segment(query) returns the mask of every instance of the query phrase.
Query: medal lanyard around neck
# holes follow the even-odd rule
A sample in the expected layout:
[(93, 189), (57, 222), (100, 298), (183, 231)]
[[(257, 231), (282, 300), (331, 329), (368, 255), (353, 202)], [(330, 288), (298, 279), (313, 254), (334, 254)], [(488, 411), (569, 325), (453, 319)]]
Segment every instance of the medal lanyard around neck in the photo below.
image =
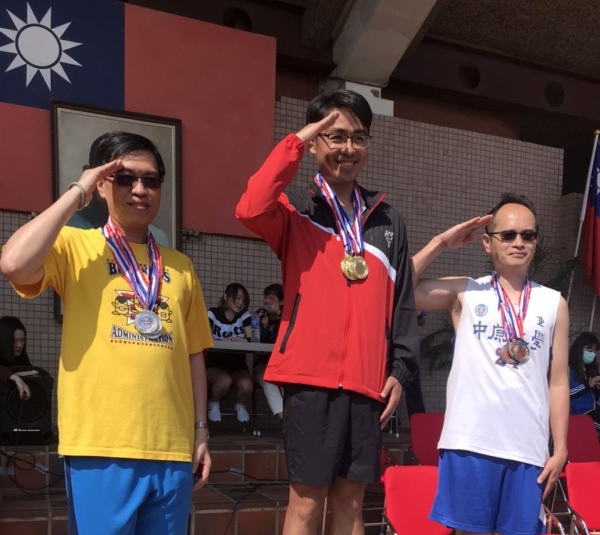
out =
[(141, 269), (130, 246), (121, 230), (117, 228), (110, 218), (101, 230), (114, 256), (115, 261), (123, 276), (130, 286), (143, 307), (147, 310), (152, 310), (157, 299), (162, 275), (162, 260), (158, 246), (149, 229), (147, 233), (148, 253), (148, 263), (147, 276)]
[(328, 203), (334, 213), (337, 225), (343, 240), (345, 250), (350, 255), (360, 255), (364, 249), (364, 243), (361, 224), (362, 199), (358, 185), (355, 182), (353, 192), (353, 220), (351, 221), (340, 202), (336, 194), (323, 178), (320, 172), (315, 176), (315, 182), (319, 187), (322, 195)]
[(523, 325), (526, 316), (531, 294), (531, 283), (528, 277), (525, 280), (519, 298), (520, 310), (517, 314), (506, 292), (499, 282), (496, 272), (492, 271), (492, 285), (498, 298), (498, 307), (501, 312), (503, 330), (506, 340), (509, 341), (516, 339), (522, 339), (524, 330)]

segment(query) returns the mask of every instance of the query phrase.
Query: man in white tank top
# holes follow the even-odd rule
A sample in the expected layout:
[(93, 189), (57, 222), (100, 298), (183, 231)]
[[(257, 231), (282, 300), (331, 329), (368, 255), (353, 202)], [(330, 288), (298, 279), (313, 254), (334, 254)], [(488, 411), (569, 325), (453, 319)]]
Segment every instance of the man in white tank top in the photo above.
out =
[[(569, 409), (569, 388), (567, 368), (569, 319), (567, 303), (558, 292), (529, 281), (527, 274), (537, 244), (538, 228), (534, 207), (526, 197), (504, 193), (501, 201), (489, 214), (458, 225), (437, 236), (413, 258), (416, 309), (448, 310), (457, 334), (453, 363), (448, 382), (446, 415), (440, 443), (440, 483), (430, 518), (456, 529), (457, 534), (537, 535), (541, 528), (541, 502), (554, 485), (567, 458), (566, 443)], [(427, 266), (445, 250), (458, 248), (475, 240), (475, 231), (484, 227), (482, 243), (493, 264), (493, 273), (476, 280), (466, 277), (451, 277), (439, 279), (419, 279)], [(553, 455), (549, 457), (548, 446), (550, 431), (554, 442)]]

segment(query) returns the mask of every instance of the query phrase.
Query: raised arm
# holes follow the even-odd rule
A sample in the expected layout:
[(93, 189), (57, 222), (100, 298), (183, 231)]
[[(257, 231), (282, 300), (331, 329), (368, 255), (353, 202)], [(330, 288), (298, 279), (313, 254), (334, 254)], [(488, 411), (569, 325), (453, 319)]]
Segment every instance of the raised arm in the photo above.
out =
[(415, 288), (415, 301), (417, 309), (436, 310), (446, 310), (451, 311), (455, 304), (458, 294), (466, 288), (466, 277), (451, 277), (439, 279), (421, 279), (423, 272), (440, 254), (447, 250), (460, 248), (476, 239), (475, 232), (489, 223), (493, 219), (491, 215), (477, 217), (457, 225), (436, 236), (421, 250), (412, 257), (413, 284)]
[(246, 191), (242, 196), (236, 208), (236, 216), (246, 227), (264, 238), (276, 254), (280, 254), (280, 244), (287, 213), (285, 206), (287, 199), (281, 195), (297, 173), (300, 162), (308, 143), (324, 130), (334, 123), (338, 116), (339, 112), (332, 112), (321, 121), (307, 125), (294, 135), (289, 135), (276, 146), (260, 169), (249, 179)]
[(460, 248), (469, 243), (475, 241), (476, 237), (475, 233), (481, 228), (485, 227), (492, 219), (491, 215), (480, 216), (454, 226), (442, 233), (436, 236), (422, 249), (412, 257), (413, 284), (416, 286), (424, 270), (443, 252), (447, 250)]
[[(82, 205), (82, 190), (78, 187), (72, 187), (47, 209), (38, 216), (19, 229), (13, 234), (4, 247), (0, 261), (0, 269), (10, 282), (19, 285), (31, 285), (40, 282), (44, 275), (43, 264), (62, 228), (70, 218)], [(117, 160), (96, 168), (87, 170), (83, 173), (78, 182), (85, 193), (85, 206), (89, 203), (92, 194), (98, 182), (121, 168), (121, 163)]]
[(568, 306), (565, 299), (561, 297), (559, 305), (552, 343), (552, 356), (549, 383), (550, 425), (554, 447), (553, 454), (546, 463), (543, 470), (538, 479), (538, 483), (547, 482), (544, 491), (544, 499), (548, 494), (555, 484), (567, 459), (567, 434), (570, 408), (569, 395), (568, 360), (569, 317)]

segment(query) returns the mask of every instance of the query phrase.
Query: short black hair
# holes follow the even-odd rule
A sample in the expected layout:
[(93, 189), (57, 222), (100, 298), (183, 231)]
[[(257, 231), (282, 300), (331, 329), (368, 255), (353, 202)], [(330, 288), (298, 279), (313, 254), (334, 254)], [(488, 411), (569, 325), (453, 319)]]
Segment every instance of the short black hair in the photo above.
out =
[(282, 284), (275, 283), (270, 285), (265, 288), (263, 292), (263, 296), (266, 297), (272, 295), (276, 297), (280, 301), (284, 301), (284, 293)]
[(508, 204), (518, 204), (523, 206), (530, 210), (533, 213), (535, 221), (535, 229), (537, 233), (539, 230), (536, 211), (533, 204), (530, 199), (525, 196), (511, 192), (502, 193), (500, 202), (489, 211), (488, 214), (493, 216), (492, 220), (486, 227), (485, 231), (488, 233), (493, 229), (496, 215), (502, 207)]
[(348, 112), (356, 117), (362, 124), (368, 133), (371, 126), (373, 115), (371, 108), (366, 99), (358, 93), (350, 90), (340, 89), (331, 93), (318, 95), (309, 104), (306, 111), (306, 120), (307, 124), (317, 122), (321, 120), (334, 110), (342, 110)]
[(146, 137), (137, 134), (126, 132), (116, 131), (106, 133), (99, 137), (92, 143), (89, 156), (89, 166), (93, 168), (110, 162), (114, 160), (136, 152), (150, 152), (154, 157), (156, 162), (158, 174), (163, 179), (165, 175), (165, 166), (161, 155), (156, 146)]

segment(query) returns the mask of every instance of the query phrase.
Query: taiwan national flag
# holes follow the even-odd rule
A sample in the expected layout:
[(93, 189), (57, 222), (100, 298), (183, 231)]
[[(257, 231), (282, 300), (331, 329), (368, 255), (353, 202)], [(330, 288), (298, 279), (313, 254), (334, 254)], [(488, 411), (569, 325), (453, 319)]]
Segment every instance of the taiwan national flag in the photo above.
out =
[[(227, 235), (252, 235), (235, 219), (234, 210), (249, 177), (258, 169), (273, 146), (274, 131), (276, 42), (273, 38), (114, 0), (0, 0), (0, 188), (0, 211), (41, 212), (53, 202), (50, 103), (54, 100), (118, 115), (123, 112), (177, 119), (182, 123), (182, 146), (174, 146), (173, 157), (181, 155), (182, 181), (182, 220), (185, 228)], [(87, 152), (76, 156), (87, 162)]]
[(3, 0), (0, 4), (0, 101), (15, 104), (45, 109), (49, 109), (51, 99), (120, 110), (124, 105), (124, 3), (114, 0)]
[(591, 176), (589, 185), (585, 218), (583, 227), (584, 231), (584, 240), (583, 262), (584, 282), (593, 288), (595, 294), (600, 296), (600, 189), (600, 150), (598, 150), (598, 138), (596, 138), (594, 150), (595, 155), (592, 164)]

